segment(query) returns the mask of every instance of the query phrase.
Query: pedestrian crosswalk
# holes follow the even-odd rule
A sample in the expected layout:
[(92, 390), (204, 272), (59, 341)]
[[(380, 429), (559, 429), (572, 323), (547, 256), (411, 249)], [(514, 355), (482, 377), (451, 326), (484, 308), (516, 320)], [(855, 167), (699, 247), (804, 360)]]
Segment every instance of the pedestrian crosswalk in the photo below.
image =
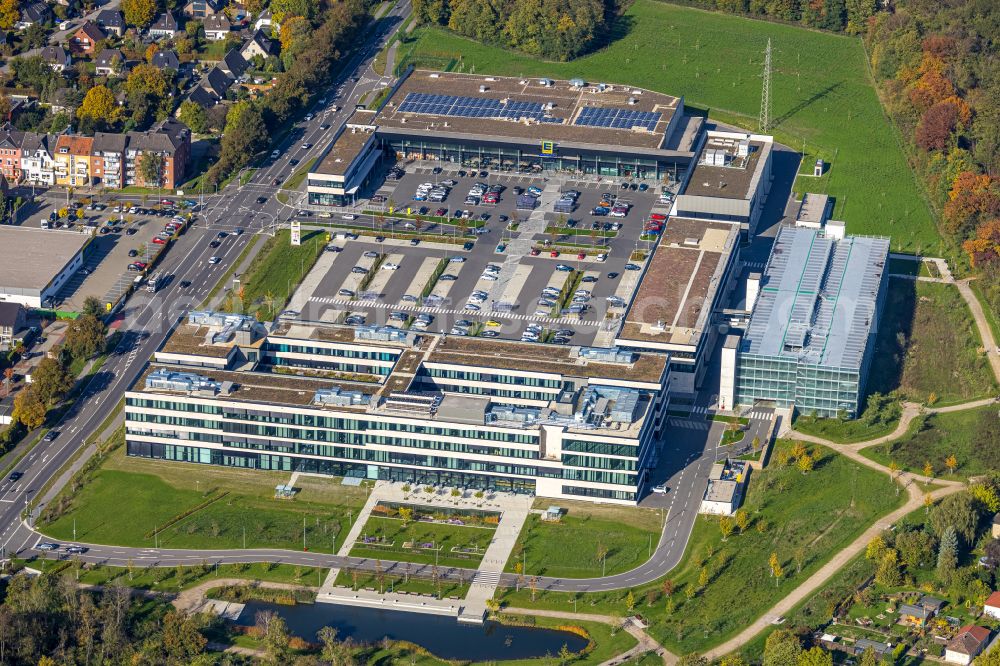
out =
[(752, 411), (749, 413), (743, 414), (743, 416), (750, 419), (768, 420), (772, 419), (773, 413), (769, 411)]
[(494, 586), (499, 584), (501, 576), (501, 572), (489, 571), (477, 571), (473, 577), (472, 582), (474, 584), (478, 584)]
[(675, 417), (671, 417), (669, 420), (670, 426), (677, 427), (684, 429), (695, 430), (708, 430), (711, 426), (711, 422), (703, 420), (694, 420)]
[(709, 407), (705, 406), (694, 406), (691, 410), (691, 415), (702, 415), (706, 414), (710, 411)]
[(314, 296), (310, 301), (347, 310), (354, 308), (360, 310), (369, 308), (438, 314), (450, 314), (468, 316), (487, 316), (493, 319), (502, 320), (517, 320), (551, 324), (559, 324), (599, 328), (603, 321), (591, 320), (586, 320), (571, 316), (555, 318), (549, 317), (507, 312), (496, 312), (484, 310), (477, 313), (462, 309), (452, 309), (440, 307), (422, 306), (415, 306), (411, 304), (393, 304), (377, 301), (350, 300), (345, 298)]
[(756, 271), (760, 271), (764, 269), (767, 263), (763, 261), (757, 262), (745, 262), (744, 265), (748, 270)]

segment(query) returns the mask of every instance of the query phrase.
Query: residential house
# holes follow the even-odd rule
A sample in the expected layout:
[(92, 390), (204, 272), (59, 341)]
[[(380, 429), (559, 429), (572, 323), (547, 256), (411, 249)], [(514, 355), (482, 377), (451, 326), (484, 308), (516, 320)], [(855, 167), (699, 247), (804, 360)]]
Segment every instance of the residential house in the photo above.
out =
[(77, 108), (81, 100), (79, 93), (75, 90), (65, 87), (57, 89), (50, 94), (48, 100), (48, 105), (52, 113), (65, 113), (70, 116), (74, 116)]
[(21, 331), (25, 326), (26, 318), (26, 311), (24, 307), (21, 303), (11, 302), (0, 302), (0, 351), (5, 351), (9, 349), (17, 333)]
[(42, 49), (40, 55), (43, 60), (48, 64), (50, 68), (57, 72), (61, 72), (71, 65), (71, 56), (60, 46), (55, 46), (49, 45)]
[(97, 25), (107, 34), (113, 34), (118, 37), (122, 37), (125, 34), (126, 26), (122, 13), (116, 9), (108, 9), (100, 11), (96, 18)]
[(225, 39), (230, 33), (232, 25), (226, 16), (222, 14), (218, 14), (207, 17), (204, 22), (203, 27), (206, 38), (211, 41), (220, 41)]
[(95, 70), (97, 75), (102, 76), (115, 77), (123, 75), (125, 71), (125, 58), (119, 49), (105, 49), (95, 57)]
[(14, 24), (15, 30), (22, 31), (36, 24), (47, 24), (51, 22), (52, 18), (52, 13), (48, 4), (40, 1), (28, 2), (21, 7), (19, 18)]
[(216, 66), (233, 79), (238, 80), (242, 77), (249, 67), (249, 63), (244, 59), (239, 50), (234, 48), (228, 52)]
[(265, 58), (278, 55), (279, 51), (278, 44), (273, 40), (266, 36), (262, 30), (257, 30), (245, 44), (241, 47), (240, 52), (241, 56), (248, 62), (258, 55)]
[(73, 34), (69, 41), (69, 48), (72, 53), (77, 54), (94, 55), (97, 43), (107, 38), (106, 34), (94, 23), (87, 21)]
[(994, 591), (987, 599), (984, 605), (983, 613), (992, 618), (1000, 620), (1000, 591)]
[(898, 609), (899, 617), (899, 624), (907, 625), (921, 628), (926, 627), (934, 612), (918, 604), (901, 604)]
[(127, 134), (96, 132), (93, 141), (91, 159), (93, 186), (117, 189), (123, 187), (123, 171), (128, 140)]
[(152, 37), (157, 39), (164, 38), (172, 38), (180, 32), (180, 27), (176, 19), (171, 12), (165, 12), (159, 16), (153, 24), (148, 28), (148, 34)]
[(0, 172), (9, 183), (17, 184), (21, 179), (21, 146), (24, 139), (25, 133), (14, 129), (11, 125), (5, 124), (0, 130)]
[(227, 92), (234, 82), (234, 79), (221, 70), (217, 65), (207, 73), (199, 83), (200, 86), (213, 95), (216, 99), (221, 100), (225, 98)]
[(187, 97), (187, 99), (206, 109), (213, 107), (220, 101), (220, 99), (200, 85), (196, 85), (190, 92)]
[[(151, 129), (144, 132), (129, 132), (125, 155), (125, 185), (134, 185), (175, 189), (184, 179), (190, 155), (191, 133), (188, 127), (176, 119), (169, 118), (155, 124)], [(160, 183), (148, 182), (143, 178), (141, 166), (143, 157), (150, 154), (158, 155), (163, 158)]]
[(924, 595), (918, 600), (917, 604), (935, 614), (939, 614), (946, 603), (945, 601), (928, 595)]
[(182, 12), (184, 16), (196, 19), (203, 19), (220, 14), (223, 10), (225, 4), (225, 0), (190, 0), (182, 7)]
[(170, 69), (177, 71), (180, 67), (178, 56), (173, 50), (159, 50), (152, 55), (151, 64), (161, 70)]
[(880, 660), (891, 654), (893, 648), (890, 644), (865, 638), (861, 638), (856, 641), (854, 645), (854, 654), (860, 657), (868, 650), (872, 650), (878, 659)]
[(264, 9), (260, 14), (254, 23), (254, 27), (255, 31), (263, 30), (272, 35), (280, 27), (273, 19), (270, 9)]
[(49, 136), (45, 134), (26, 133), (21, 145), (21, 165), (23, 181), (34, 184), (51, 186), (55, 184), (55, 169), (54, 148), (56, 140), (54, 136)]
[(64, 134), (57, 138), (55, 148), (55, 166), (56, 184), (71, 187), (82, 187), (90, 185), (91, 159), (93, 138), (84, 136)]
[(967, 666), (982, 652), (988, 641), (990, 634), (990, 629), (973, 625), (967, 625), (960, 628), (955, 636), (945, 645), (945, 662)]

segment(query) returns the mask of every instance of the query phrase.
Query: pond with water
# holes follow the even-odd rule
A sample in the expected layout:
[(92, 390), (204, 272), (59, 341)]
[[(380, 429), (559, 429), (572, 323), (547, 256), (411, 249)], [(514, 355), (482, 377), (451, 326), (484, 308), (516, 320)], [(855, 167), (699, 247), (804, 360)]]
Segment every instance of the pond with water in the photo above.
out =
[(587, 646), (588, 641), (575, 633), (544, 628), (508, 626), (492, 621), (479, 625), (459, 623), (455, 618), (398, 611), (322, 603), (287, 606), (258, 602), (249, 602), (237, 620), (240, 625), (253, 626), (258, 611), (274, 611), (284, 618), (291, 633), (306, 640), (315, 641), (317, 632), (324, 626), (336, 627), (339, 639), (349, 638), (358, 643), (374, 643), (385, 638), (408, 641), (421, 646), (439, 658), (474, 661), (523, 659), (557, 654), (564, 644), (572, 652), (578, 652)]

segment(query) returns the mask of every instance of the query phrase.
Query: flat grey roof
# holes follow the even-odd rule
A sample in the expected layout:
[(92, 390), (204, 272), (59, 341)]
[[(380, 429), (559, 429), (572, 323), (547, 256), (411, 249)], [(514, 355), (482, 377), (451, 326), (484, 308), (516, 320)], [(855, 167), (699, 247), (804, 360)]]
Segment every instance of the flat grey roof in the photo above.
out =
[(804, 227), (781, 226), (765, 269), (760, 293), (742, 344), (741, 353), (794, 359), (806, 364), (859, 370), (862, 361), (877, 306), (877, 300), (889, 253), (889, 239), (850, 236), (840, 241), (825, 237), (821, 231)]
[(49, 283), (88, 243), (93, 238), (89, 234), (73, 231), (48, 230), (25, 227), (0, 225), (0, 288), (29, 289), (44, 289)]

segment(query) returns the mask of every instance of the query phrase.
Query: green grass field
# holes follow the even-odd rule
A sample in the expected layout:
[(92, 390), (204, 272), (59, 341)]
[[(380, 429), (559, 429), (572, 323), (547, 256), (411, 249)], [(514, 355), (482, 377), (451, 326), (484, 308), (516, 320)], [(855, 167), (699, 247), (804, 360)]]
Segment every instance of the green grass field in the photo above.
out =
[[(573, 578), (600, 577), (605, 566), (607, 575), (627, 571), (638, 566), (648, 559), (650, 544), (654, 547), (658, 541), (662, 518), (659, 512), (647, 509), (592, 505), (581, 502), (567, 502), (560, 500), (558, 505), (566, 511), (560, 522), (543, 522), (537, 514), (530, 515), (522, 529), (506, 567), (507, 572), (516, 572), (519, 563), (527, 575), (538, 575)], [(546, 508), (552, 504), (551, 500), (537, 499), (534, 508)], [(604, 563), (598, 555), (605, 554)]]
[[(673, 582), (672, 613), (663, 594), (662, 581), (632, 590), (636, 608), (650, 623), (649, 633), (676, 654), (698, 653), (731, 637), (810, 576), (835, 553), (847, 545), (876, 518), (899, 506), (905, 497), (898, 495), (888, 477), (837, 455), (822, 447), (809, 447), (820, 455), (813, 472), (803, 475), (794, 466), (782, 467), (776, 463), (750, 477), (750, 490), (743, 506), (752, 520), (744, 534), (734, 533), (723, 543), (718, 518), (706, 516), (698, 517), (682, 563), (666, 577)], [(511, 606), (547, 608), (569, 611), (627, 614), (626, 591), (577, 595), (537, 591), (533, 603), (531, 589), (507, 590), (501, 600)], [(776, 552), (784, 571), (778, 582), (770, 575), (769, 554)], [(708, 580), (704, 588), (698, 585), (704, 568)]]
[(954, 404), (995, 394), (996, 386), (970, 311), (956, 288), (952, 285), (892, 279), (890, 283), (869, 380), (869, 390), (885, 393), (897, 389), (909, 400), (925, 402), (932, 393), (936, 395), (935, 405)]
[[(295, 500), (274, 500), (273, 486), (288, 482), (288, 473), (232, 469), (128, 458), (120, 447), (109, 456), (104, 465), (76, 492), (65, 491), (69, 504), (56, 520), (38, 525), (42, 531), (57, 539), (72, 540), (75, 527), (77, 541), (140, 547), (195, 548), (243, 548), (245, 531), (247, 548), (275, 548), (302, 549), (304, 526), (307, 547), (325, 552), (335, 551), (350, 528), (350, 521), (365, 501), (367, 489), (343, 486), (335, 479), (304, 478), (296, 485), (302, 489)], [(188, 512), (216, 497), (220, 498), (184, 516)], [(122, 507), (128, 507), (126, 516), (122, 514)]]
[[(493, 528), (464, 526), (412, 521), (404, 525), (400, 519), (373, 517), (366, 523), (358, 540), (350, 552), (351, 556), (393, 560), (446, 566), (469, 567), (478, 565), (495, 532)], [(361, 540), (366, 537), (380, 538), (385, 545), (364, 545)], [(458, 552), (454, 549), (477, 548), (479, 552)], [(423, 543), (431, 543), (434, 547), (425, 549), (416, 546)], [(411, 547), (403, 547), (408, 543), (412, 543)]]
[[(930, 415), (921, 429), (913, 428), (903, 437), (895, 441), (863, 449), (863, 455), (884, 465), (894, 462), (903, 469), (920, 473), (927, 462), (933, 467), (935, 475), (961, 479), (1000, 469), (1000, 420), (998, 416), (998, 406), (992, 405), (975, 409)], [(958, 463), (955, 475), (951, 475), (945, 465), (945, 459), (954, 454)]]
[(684, 97), (688, 105), (708, 109), (710, 117), (756, 130), (760, 103), (763, 54), (768, 38), (772, 39), (773, 55), (772, 95), (775, 139), (805, 154), (803, 169), (810, 171), (815, 157), (822, 157), (831, 165), (824, 177), (801, 176), (795, 190), (827, 193), (836, 198), (835, 219), (846, 219), (850, 233), (893, 236), (892, 249), (940, 255), (943, 251), (933, 219), (898, 141), (897, 133), (884, 115), (869, 76), (863, 46), (859, 39), (692, 9), (649, 0), (635, 0), (614, 29), (626, 33), (603, 50), (567, 63), (547, 62), (459, 37), (441, 29), (418, 29), (399, 46), (399, 62), (439, 69), (453, 63), (455, 70), (483, 74), (546, 76), (630, 84)]
[(318, 231), (303, 232), (301, 246), (290, 245), (290, 230), (281, 230), (262, 247), (245, 273), (243, 279), (243, 304), (247, 312), (255, 313), (260, 320), (271, 321), (282, 310), (294, 291), (313, 265), (326, 244), (326, 232)]

